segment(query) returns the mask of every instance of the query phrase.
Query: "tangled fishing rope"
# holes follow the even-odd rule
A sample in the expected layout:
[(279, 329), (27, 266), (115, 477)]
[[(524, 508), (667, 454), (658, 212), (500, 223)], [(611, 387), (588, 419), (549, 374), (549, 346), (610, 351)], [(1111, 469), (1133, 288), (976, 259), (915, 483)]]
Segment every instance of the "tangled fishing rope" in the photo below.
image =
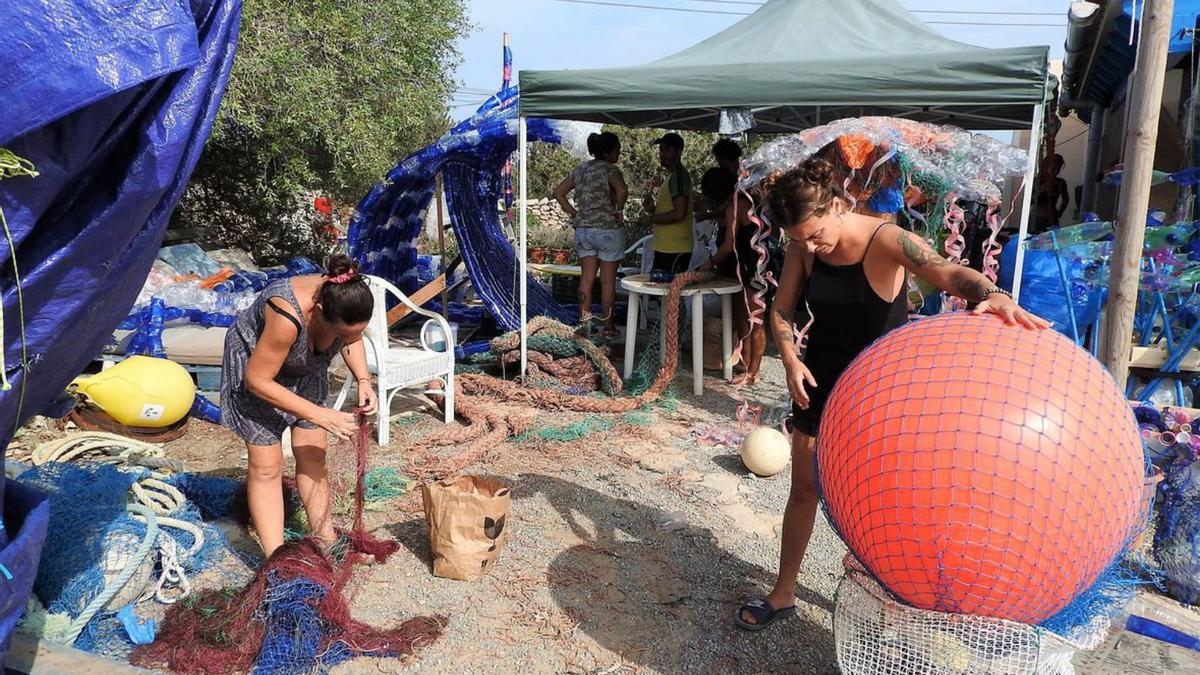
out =
[[(527, 404), (543, 409), (596, 413), (617, 413), (635, 410), (655, 401), (666, 391), (676, 374), (678, 363), (679, 308), (682, 291), (685, 286), (710, 280), (716, 276), (710, 272), (695, 271), (679, 274), (673, 279), (664, 303), (666, 310), (664, 325), (666, 333), (666, 348), (661, 365), (649, 388), (639, 395), (608, 399), (604, 399), (549, 390), (528, 388), (514, 382), (476, 374), (462, 374), (457, 379), (462, 391), (469, 395), (483, 396)], [(607, 358), (600, 355), (607, 363)]]
[(103, 462), (141, 466), (152, 469), (183, 470), (183, 463), (165, 457), (162, 446), (138, 441), (121, 435), (103, 432), (88, 431), (70, 434), (62, 438), (44, 443), (35, 448), (30, 457), (30, 462), (34, 467), (53, 462), (69, 462), (84, 459)]
[[(623, 385), (619, 372), (600, 348), (587, 337), (548, 317), (540, 316), (529, 321), (526, 331), (528, 345), (529, 377), (537, 377), (542, 371), (567, 386), (593, 391), (598, 377), (601, 391), (613, 397), (622, 393)], [(520, 361), (520, 332), (512, 332), (496, 338), (489, 343), (492, 353), (500, 355), (500, 363), (506, 366)]]
[[(506, 439), (521, 436), (535, 423), (537, 415), (528, 411), (504, 411), (493, 404), (495, 400), (523, 404), (545, 410), (561, 410), (592, 413), (630, 413), (656, 401), (667, 390), (677, 371), (678, 355), (679, 306), (683, 288), (689, 284), (700, 283), (715, 278), (711, 272), (690, 272), (675, 276), (665, 300), (666, 352), (650, 387), (638, 395), (606, 399), (526, 386), (519, 383), (485, 375), (460, 373), (456, 378), (460, 390), (455, 403), (456, 414), (468, 421), (464, 426), (450, 427), (410, 443), (400, 453), (412, 458), (406, 472), (415, 479), (428, 481), (446, 478), (481, 460), (501, 446)], [(584, 337), (550, 319), (539, 318), (529, 322), (536, 336), (575, 343), (594, 364), (602, 379), (613, 383), (610, 389), (621, 392), (621, 380), (615, 367), (601, 350)], [(502, 354), (512, 353), (514, 346), (519, 347), (519, 334), (514, 333), (497, 338), (493, 343), (493, 351)], [(462, 450), (449, 458), (432, 458), (427, 454), (430, 448), (462, 445)], [(418, 512), (422, 508), (420, 500), (410, 499), (398, 508)]]

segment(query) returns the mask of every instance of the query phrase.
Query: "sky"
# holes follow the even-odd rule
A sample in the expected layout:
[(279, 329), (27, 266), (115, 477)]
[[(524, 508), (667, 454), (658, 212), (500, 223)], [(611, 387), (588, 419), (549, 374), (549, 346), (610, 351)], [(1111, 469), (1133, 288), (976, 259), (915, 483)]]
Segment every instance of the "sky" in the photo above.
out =
[[(593, 1), (666, 7), (694, 11), (669, 11), (546, 0), (468, 0), (474, 31), (460, 43), (461, 60), (456, 73), (461, 88), (455, 95), (453, 116), (462, 118), (500, 85), (502, 33), (508, 32), (514, 56), (514, 79), (518, 69), (587, 68), (632, 65), (657, 59), (694, 44), (726, 28), (742, 18), (731, 13), (750, 12), (760, 0), (597, 0)], [(931, 25), (934, 29), (955, 40), (985, 47), (1050, 45), (1050, 59), (1062, 59), (1068, 0), (899, 0), (908, 10), (922, 10), (917, 16), (925, 21), (966, 22), (1001, 24), (1050, 24), (1054, 26), (990, 25)], [(673, 30), (661, 31), (663, 22), (668, 20)]]

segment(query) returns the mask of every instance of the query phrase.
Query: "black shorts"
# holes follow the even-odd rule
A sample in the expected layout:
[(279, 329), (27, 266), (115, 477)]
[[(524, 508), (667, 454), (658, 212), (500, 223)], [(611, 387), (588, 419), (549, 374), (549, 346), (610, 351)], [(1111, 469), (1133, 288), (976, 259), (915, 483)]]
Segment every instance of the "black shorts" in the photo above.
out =
[(817, 437), (826, 397), (822, 397), (818, 400), (814, 392), (809, 392), (811, 396), (808, 409), (801, 409), (793, 400), (790, 422), (790, 426), (793, 432), (797, 431), (813, 438)]
[(690, 263), (691, 253), (672, 253), (655, 251), (654, 256), (652, 270), (678, 274), (688, 271), (688, 267)]

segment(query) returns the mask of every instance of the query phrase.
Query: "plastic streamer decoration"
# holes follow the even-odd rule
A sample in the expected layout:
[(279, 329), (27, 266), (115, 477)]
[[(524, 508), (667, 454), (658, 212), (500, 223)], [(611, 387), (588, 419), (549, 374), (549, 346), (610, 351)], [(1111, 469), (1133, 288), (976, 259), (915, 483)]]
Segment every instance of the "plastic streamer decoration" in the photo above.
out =
[(984, 244), (984, 273), (994, 279), (998, 271), (996, 238), (1004, 218), (1000, 209), (1001, 183), (1011, 176), (1024, 174), (1026, 160), (1021, 150), (984, 135), (974, 134), (957, 128), (886, 117), (865, 117), (839, 120), (770, 142), (748, 159), (739, 186), (744, 193), (752, 194), (763, 182), (792, 168), (832, 146), (836, 151), (822, 153), (844, 172), (844, 187), (855, 209), (862, 205), (877, 214), (904, 214), (915, 231), (928, 240), (935, 249), (945, 251), (954, 262), (966, 265), (963, 201), (986, 204), (989, 236)]
[[(517, 148), (518, 90), (512, 86), (491, 97), (470, 117), (456, 126), (435, 143), (402, 160), (361, 200), (351, 221), (348, 236), (352, 256), (361, 264), (365, 273), (384, 277), (408, 294), (417, 290), (418, 274), (416, 240), (421, 230), (424, 213), (432, 200), (435, 175), (442, 173), (450, 219), (471, 283), (490, 314), (506, 329), (514, 330), (520, 327), (518, 259), (503, 231), (496, 206), (502, 191), (502, 166)], [(580, 158), (586, 156), (586, 136), (599, 125), (532, 118), (527, 121), (528, 140), (559, 144)], [(578, 308), (557, 304), (548, 291), (530, 280), (528, 301), (529, 315), (545, 315), (572, 325), (577, 321)]]

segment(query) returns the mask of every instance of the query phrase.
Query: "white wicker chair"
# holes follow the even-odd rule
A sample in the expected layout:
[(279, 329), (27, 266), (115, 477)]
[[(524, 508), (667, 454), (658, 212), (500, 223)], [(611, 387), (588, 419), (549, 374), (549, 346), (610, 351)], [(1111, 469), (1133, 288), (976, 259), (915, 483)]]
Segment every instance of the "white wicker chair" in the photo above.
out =
[[(455, 367), (454, 346), (449, 323), (440, 315), (419, 307), (395, 286), (381, 278), (368, 275), (367, 280), (374, 297), (374, 310), (363, 338), (370, 373), (375, 376), (378, 395), (378, 444), (385, 446), (390, 440), (390, 409), (392, 399), (399, 390), (440, 381), (444, 389), (425, 389), (423, 393), (443, 395), (445, 399), (444, 421), (448, 424), (454, 420), (454, 371)], [(388, 336), (387, 295), (395, 296), (412, 311), (436, 321), (447, 338), (445, 352), (434, 351), (426, 344), (422, 334), (422, 346), (399, 348), (391, 345)], [(335, 409), (341, 409), (349, 393), (353, 377), (347, 377), (335, 404)]]

